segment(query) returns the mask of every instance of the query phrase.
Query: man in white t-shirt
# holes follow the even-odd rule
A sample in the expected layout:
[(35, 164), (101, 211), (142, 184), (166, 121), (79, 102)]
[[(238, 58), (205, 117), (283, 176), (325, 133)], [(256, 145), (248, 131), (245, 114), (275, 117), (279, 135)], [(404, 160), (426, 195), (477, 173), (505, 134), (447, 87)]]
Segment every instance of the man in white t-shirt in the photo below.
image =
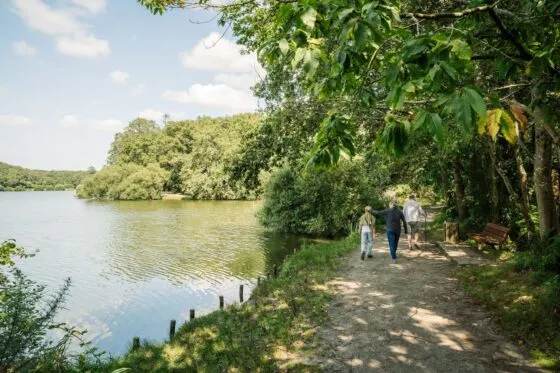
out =
[(415, 195), (411, 194), (408, 201), (404, 204), (403, 209), (403, 213), (409, 229), (408, 232), (408, 243), (409, 249), (412, 249), (412, 236), (414, 233), (414, 245), (418, 245), (420, 225), (420, 216), (426, 216), (425, 212), (420, 205), (415, 199)]

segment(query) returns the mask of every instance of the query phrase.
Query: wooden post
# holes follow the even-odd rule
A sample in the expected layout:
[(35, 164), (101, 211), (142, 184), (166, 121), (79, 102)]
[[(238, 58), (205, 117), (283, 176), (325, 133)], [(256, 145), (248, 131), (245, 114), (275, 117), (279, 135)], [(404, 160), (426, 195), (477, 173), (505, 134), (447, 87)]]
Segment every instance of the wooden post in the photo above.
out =
[(243, 303), (243, 289), (244, 285), (242, 284), (241, 283), (239, 290), (239, 295), (240, 303)]
[(257, 279), (257, 286), (260, 285), (261, 281), (261, 277), (259, 276)]
[(132, 346), (132, 350), (135, 351), (139, 349), (140, 345), (140, 341), (139, 337), (134, 337), (133, 339)]
[(448, 221), (444, 222), (445, 238), (445, 242), (450, 243), (457, 243), (459, 239), (459, 224), (454, 222), (446, 222)]
[(278, 267), (275, 265), (274, 264), (273, 270), (274, 274), (274, 278), (277, 278), (278, 274)]
[(195, 311), (194, 309), (190, 309), (190, 320), (192, 321), (195, 317)]
[(223, 296), (219, 296), (219, 308), (222, 309), (224, 308), (224, 298)]
[(297, 250), (298, 249), (294, 248), (293, 253), (296, 254)]

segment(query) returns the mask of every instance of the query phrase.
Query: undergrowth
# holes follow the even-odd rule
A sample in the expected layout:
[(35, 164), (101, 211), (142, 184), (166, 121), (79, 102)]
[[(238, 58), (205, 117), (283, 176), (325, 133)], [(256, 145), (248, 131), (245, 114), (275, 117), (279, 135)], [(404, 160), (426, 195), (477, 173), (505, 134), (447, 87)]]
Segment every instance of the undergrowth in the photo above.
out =
[(501, 264), (457, 269), (457, 273), (466, 292), (471, 296), (489, 308), (492, 313), (493, 318), (514, 341), (527, 347), (538, 364), (544, 368), (560, 369), (560, 276), (551, 272), (531, 270), (520, 265), (521, 259), (516, 256)]

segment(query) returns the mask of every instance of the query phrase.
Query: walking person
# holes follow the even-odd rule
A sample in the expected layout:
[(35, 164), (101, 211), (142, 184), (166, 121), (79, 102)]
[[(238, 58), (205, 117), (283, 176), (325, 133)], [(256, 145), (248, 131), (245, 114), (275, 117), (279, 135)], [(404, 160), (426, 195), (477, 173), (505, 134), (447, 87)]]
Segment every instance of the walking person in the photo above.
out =
[[(410, 194), (408, 200), (403, 207), (403, 213), (406, 221), (408, 225), (408, 247), (410, 251), (413, 245), (419, 248), (418, 243), (419, 239), (420, 223), (420, 216), (426, 216), (426, 214), (419, 203), (415, 199), (414, 194)], [(414, 241), (412, 241), (412, 237), (414, 234)]]
[(365, 206), (365, 213), (360, 217), (359, 221), (358, 228), (361, 239), (361, 260), (364, 260), (367, 251), (368, 259), (373, 257), (372, 253), (373, 239), (375, 236), (375, 217), (371, 213), (371, 206)]
[(389, 205), (389, 208), (384, 210), (378, 211), (373, 210), (372, 213), (375, 215), (384, 215), (386, 222), (386, 230), (389, 247), (393, 265), (397, 262), (397, 257), (396, 253), (401, 232), (401, 220), (404, 227), (405, 234), (408, 234), (408, 230), (405, 218), (401, 210), (397, 206), (396, 201), (392, 200)]

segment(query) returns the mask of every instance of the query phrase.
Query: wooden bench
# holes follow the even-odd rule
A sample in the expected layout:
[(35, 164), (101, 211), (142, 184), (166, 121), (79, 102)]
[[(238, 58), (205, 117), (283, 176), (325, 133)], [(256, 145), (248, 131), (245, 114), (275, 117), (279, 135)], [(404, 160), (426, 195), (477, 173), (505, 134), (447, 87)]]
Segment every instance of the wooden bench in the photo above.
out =
[(472, 234), (469, 236), (479, 243), (479, 249), (481, 248), (481, 244), (486, 244), (492, 246), (494, 249), (496, 245), (500, 248), (505, 241), (511, 229), (495, 224), (491, 223), (487, 223), (482, 233), (476, 234)]

